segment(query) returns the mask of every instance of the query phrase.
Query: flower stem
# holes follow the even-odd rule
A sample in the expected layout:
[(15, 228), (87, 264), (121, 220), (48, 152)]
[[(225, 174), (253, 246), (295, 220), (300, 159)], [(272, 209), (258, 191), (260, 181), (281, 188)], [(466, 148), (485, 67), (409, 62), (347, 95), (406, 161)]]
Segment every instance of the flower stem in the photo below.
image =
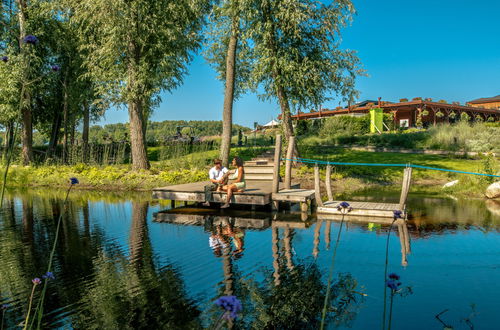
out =
[(24, 326), (24, 330), (28, 328), (28, 324), (31, 312), (31, 308), (34, 294), (35, 289), (37, 285), (38, 284), (33, 284), (30, 298), (29, 303), (27, 314)]
[(3, 330), (4, 326), (4, 318), (6, 310), (4, 309), (2, 312), (2, 317), (0, 325), (0, 330)]
[[(70, 185), (67, 191), (65, 199), (63, 203), (63, 208), (61, 214), (59, 215), (53, 244), (49, 259), (49, 262), (46, 273), (51, 272), (52, 264), (58, 239), (60, 227), (70, 192), (72, 188), (73, 184)], [(37, 313), (37, 329), (41, 329), (41, 322), (43, 314), (43, 304), (46, 291), (47, 285), (48, 280), (45, 280), (43, 286), (41, 296), (36, 309), (34, 313)]]
[(320, 328), (322, 330), (324, 329), (327, 309), (330, 293), (331, 283), (333, 275), (335, 259), (337, 250), (339, 243), (343, 224), (345, 215), (344, 211), (343, 214), (337, 238), (332, 257), (332, 262), (330, 268), (329, 276), (328, 280), (326, 293), (322, 312), (322, 316)]
[(393, 225), (396, 220), (397, 219), (394, 219), (390, 226), (387, 236), (386, 244), (385, 259), (384, 280), (383, 279), (384, 289), (384, 293), (383, 302), (384, 300), (383, 311), (382, 330), (386, 329), (385, 328), (386, 320), (386, 309), (387, 291), (387, 287), (386, 282), (387, 278), (388, 262), (388, 257), (389, 243), (390, 235), (392, 228)]
[(391, 292), (390, 306), (389, 315), (388, 326), (388, 330), (392, 329), (391, 328), (392, 322), (392, 316), (393, 304), (394, 292)]

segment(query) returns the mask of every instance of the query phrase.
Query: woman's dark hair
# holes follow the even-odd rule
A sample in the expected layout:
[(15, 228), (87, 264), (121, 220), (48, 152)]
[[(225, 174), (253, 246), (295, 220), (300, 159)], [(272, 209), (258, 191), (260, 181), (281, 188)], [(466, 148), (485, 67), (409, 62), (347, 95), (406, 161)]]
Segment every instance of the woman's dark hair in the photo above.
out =
[(235, 162), (237, 167), (239, 167), (243, 166), (243, 162), (241, 158), (239, 157), (234, 157), (233, 159)]

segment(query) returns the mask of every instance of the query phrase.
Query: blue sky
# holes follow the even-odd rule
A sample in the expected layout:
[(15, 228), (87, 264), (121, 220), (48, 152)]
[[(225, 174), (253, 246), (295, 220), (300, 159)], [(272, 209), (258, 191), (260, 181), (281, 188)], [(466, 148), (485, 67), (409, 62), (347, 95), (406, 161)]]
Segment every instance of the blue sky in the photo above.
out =
[[(356, 87), (360, 92), (360, 100), (381, 98), (390, 101), (396, 101), (401, 98), (430, 97), (436, 100), (458, 101), (464, 102), (472, 99), (500, 94), (500, 0), (423, 0), (417, 1), (373, 0), (353, 0), (357, 13), (351, 26), (343, 30), (342, 48), (357, 50), (362, 63), (369, 76), (358, 78)], [(223, 86), (210, 66), (199, 55), (194, 59), (182, 86), (172, 92), (162, 94), (162, 102), (152, 115), (152, 120), (220, 120), (222, 116)], [(256, 121), (262, 124), (279, 115), (278, 102), (260, 102), (255, 94), (246, 94), (235, 102), (233, 119), (235, 123), (250, 126)], [(100, 124), (128, 121), (127, 110), (108, 110)], [(339, 100), (333, 100), (322, 105), (326, 108), (333, 108), (339, 105)]]

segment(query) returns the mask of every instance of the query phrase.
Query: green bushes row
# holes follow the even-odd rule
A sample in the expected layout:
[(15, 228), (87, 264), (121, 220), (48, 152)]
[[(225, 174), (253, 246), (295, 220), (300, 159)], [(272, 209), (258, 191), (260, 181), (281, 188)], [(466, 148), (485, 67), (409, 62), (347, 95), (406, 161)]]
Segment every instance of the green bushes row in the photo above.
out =
[[(378, 134), (360, 133), (364, 130), (359, 117), (360, 121), (349, 119), (343, 119), (330, 122), (325, 121), (325, 124), (317, 134), (308, 136), (301, 139), (300, 143), (305, 146), (332, 145), (353, 145), (411, 149), (421, 149), (476, 152), (489, 152), (500, 153), (500, 125), (496, 123), (476, 123), (472, 124), (462, 121), (455, 124), (444, 124), (425, 130), (412, 129), (395, 132), (386, 132), (382, 134)], [(340, 123), (346, 124), (340, 128), (339, 127)], [(346, 118), (354, 118), (356, 117), (343, 117)]]

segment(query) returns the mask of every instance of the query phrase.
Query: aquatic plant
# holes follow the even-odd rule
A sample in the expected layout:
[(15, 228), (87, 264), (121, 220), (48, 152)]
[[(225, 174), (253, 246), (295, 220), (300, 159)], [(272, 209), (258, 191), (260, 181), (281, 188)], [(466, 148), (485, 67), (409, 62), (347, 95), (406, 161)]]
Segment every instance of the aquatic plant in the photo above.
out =
[[(66, 206), (70, 192), (73, 186), (79, 183), (79, 181), (76, 177), (72, 177), (68, 180), (70, 184), (66, 192), (66, 196), (63, 203), (63, 211), (59, 216), (55, 232), (54, 242), (53, 242), (46, 273), (42, 277), (47, 280), (43, 284), (41, 295), (39, 301), (35, 310), (35, 314), (37, 315), (37, 329), (41, 329), (41, 322), (43, 314), (43, 308), (44, 300), (46, 292), (48, 280), (56, 278), (52, 272), (52, 264), (59, 235), (59, 231)], [(25, 325), (25, 330), (28, 325), (29, 314), (31, 307), (28, 310), (28, 314)], [(31, 306), (31, 301), (29, 305)]]
[(9, 60), (8, 56), (2, 56), (1, 59), (3, 62), (7, 63)]
[(33, 284), (32, 289), (29, 301), (28, 309), (25, 321), (24, 320), (24, 325), (23, 329), (27, 329), (29, 324), (29, 320), (31, 315), (31, 308), (33, 300), (34, 294), (36, 287), (42, 283), (41, 279), (37, 277), (31, 280)]
[(336, 241), (332, 256), (332, 260), (327, 284), (327, 288), (323, 306), (321, 322), (320, 329), (324, 329), (327, 311), (329, 301), (331, 285), (333, 275), (335, 259), (340, 240), (341, 233), (345, 216), (345, 215), (353, 210), (349, 203), (344, 201), (338, 204), (337, 209), (342, 213), (342, 217), (341, 222)]

